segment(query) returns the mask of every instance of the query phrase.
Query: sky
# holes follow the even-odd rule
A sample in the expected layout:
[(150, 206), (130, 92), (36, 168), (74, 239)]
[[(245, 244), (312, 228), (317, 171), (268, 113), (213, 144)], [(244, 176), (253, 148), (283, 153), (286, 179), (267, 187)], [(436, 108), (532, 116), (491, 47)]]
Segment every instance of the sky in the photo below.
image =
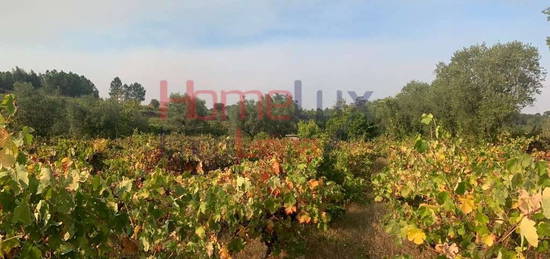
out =
[[(70, 71), (84, 75), (94, 82), (102, 97), (108, 96), (109, 83), (117, 75), (126, 83), (139, 82), (147, 89), (147, 100), (159, 98), (159, 81), (168, 80), (170, 92), (184, 92), (186, 80), (194, 80), (197, 90), (259, 90), (266, 93), (271, 90), (293, 90), (293, 80), (303, 80), (303, 107), (314, 108), (316, 90), (323, 90), (325, 106), (334, 104), (337, 90), (358, 92), (374, 91), (371, 100), (394, 95), (410, 80), (419, 80), (429, 82), (434, 78), (435, 65), (440, 62), (448, 62), (453, 53), (462, 48), (481, 43), (492, 44), (518, 40), (539, 48), (542, 66), (550, 70), (550, 51), (545, 42), (550, 33), (550, 24), (542, 13), (550, 4), (547, 0), (339, 0), (184, 0), (180, 1), (110, 0), (83, 1), (71, 0), (27, 0), (11, 1), (3, 0), (0, 11), (0, 70), (10, 70), (16, 66), (38, 72), (54, 69)], [(550, 79), (532, 107), (525, 108), (525, 112), (534, 113), (550, 110)]]

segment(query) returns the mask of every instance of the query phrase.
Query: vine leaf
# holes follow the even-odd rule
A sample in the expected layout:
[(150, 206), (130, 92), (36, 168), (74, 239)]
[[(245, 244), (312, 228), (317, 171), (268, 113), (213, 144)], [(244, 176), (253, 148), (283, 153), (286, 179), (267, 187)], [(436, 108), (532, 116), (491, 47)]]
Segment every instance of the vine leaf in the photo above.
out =
[(550, 219), (550, 188), (548, 187), (546, 187), (543, 192), (542, 195), (542, 202), (543, 212), (544, 216), (548, 219)]
[(460, 203), (459, 207), (461, 211), (465, 214), (470, 214), (468, 213), (472, 212), (475, 207), (474, 200), (472, 195), (467, 195), (464, 197), (459, 198)]
[(426, 238), (426, 236), (424, 232), (416, 227), (409, 227), (406, 232), (407, 238), (410, 241), (418, 245), (422, 244)]
[(520, 223), (519, 228), (521, 236), (525, 238), (531, 246), (536, 247), (538, 246), (538, 235), (536, 231), (535, 224), (535, 222), (531, 220), (526, 217), (524, 217)]

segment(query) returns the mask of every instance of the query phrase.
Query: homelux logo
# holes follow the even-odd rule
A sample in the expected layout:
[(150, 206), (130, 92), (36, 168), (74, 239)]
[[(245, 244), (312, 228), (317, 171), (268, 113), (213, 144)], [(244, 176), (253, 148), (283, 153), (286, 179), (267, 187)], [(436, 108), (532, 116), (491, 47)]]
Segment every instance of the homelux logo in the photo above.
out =
[[(295, 104), (301, 109), (302, 107), (302, 81), (297, 79), (294, 83), (294, 96), (290, 91), (282, 90), (270, 90), (265, 94), (259, 90), (250, 90), (246, 91), (234, 90), (221, 90), (219, 94), (213, 90), (196, 90), (194, 81), (190, 80), (186, 81), (186, 91), (184, 97), (173, 98), (168, 96), (168, 82), (164, 80), (160, 82), (160, 105), (159, 110), (161, 119), (167, 119), (169, 107), (170, 103), (185, 103), (187, 108), (185, 116), (187, 119), (204, 120), (227, 120), (226, 109), (229, 95), (238, 95), (240, 100), (239, 105), (240, 109), (239, 113), (239, 117), (242, 121), (246, 119), (246, 108), (244, 103), (247, 95), (258, 97), (258, 120), (263, 119), (264, 113), (270, 120), (281, 121), (292, 119), (287, 115), (274, 115), (272, 111), (275, 109), (283, 109)], [(221, 117), (218, 109), (212, 109), (211, 114), (204, 116), (197, 115), (197, 100), (199, 95), (206, 95), (210, 97), (213, 104), (222, 104)], [(354, 91), (348, 91), (349, 95), (356, 104), (366, 103), (373, 92), (368, 90), (362, 96), (358, 96)], [(235, 143), (238, 156), (242, 153), (242, 136), (241, 129), (236, 129)], [(318, 90), (316, 94), (317, 109), (323, 110), (323, 90)], [(264, 96), (272, 97), (276, 95), (285, 96), (286, 101), (283, 103), (274, 103), (271, 98), (264, 98)], [(337, 100), (336, 106), (338, 106), (345, 102), (341, 90), (336, 90)], [(262, 100), (266, 101), (265, 112), (263, 109)]]
[[(161, 118), (166, 119), (168, 115), (169, 103), (187, 103), (189, 107), (186, 116), (187, 118), (207, 120), (214, 120), (218, 118), (217, 114), (218, 110), (213, 109), (213, 113), (205, 117), (198, 116), (196, 113), (196, 100), (198, 95), (209, 95), (212, 99), (213, 104), (221, 103), (224, 110), (227, 105), (227, 99), (228, 95), (239, 95), (240, 101), (244, 101), (247, 95), (251, 95), (255, 96), (260, 100), (265, 96), (263, 92), (259, 90), (250, 90), (246, 91), (234, 90), (221, 90), (219, 103), (217, 91), (211, 90), (199, 90), (195, 91), (194, 85), (194, 81), (190, 80), (186, 81), (186, 93), (185, 97), (177, 98), (169, 98), (168, 93), (168, 82), (164, 79), (160, 84), (160, 114)], [(287, 101), (283, 104), (272, 104), (271, 109), (269, 106), (266, 112), (269, 118), (277, 120), (276, 116), (271, 115), (272, 108), (285, 108), (292, 104), (292, 99), (300, 109), (302, 106), (302, 81), (297, 79), (294, 83), (294, 95), (285, 90), (274, 90), (268, 91), (267, 95), (272, 96), (277, 94), (286, 96)], [(357, 104), (367, 102), (373, 93), (372, 91), (365, 91), (362, 96), (358, 96), (355, 91), (348, 91), (349, 96)], [(319, 89), (316, 93), (316, 108), (321, 110), (324, 109), (323, 104), (323, 91)], [(337, 99), (336, 105), (340, 105), (344, 102), (343, 93), (340, 89), (336, 91)], [(225, 114), (220, 117), (226, 119)]]

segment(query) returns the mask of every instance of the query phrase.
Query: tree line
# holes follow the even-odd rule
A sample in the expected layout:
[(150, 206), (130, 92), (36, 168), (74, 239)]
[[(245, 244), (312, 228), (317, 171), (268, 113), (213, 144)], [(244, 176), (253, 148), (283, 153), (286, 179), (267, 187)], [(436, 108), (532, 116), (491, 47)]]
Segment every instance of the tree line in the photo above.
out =
[[(365, 103), (340, 104), (323, 110), (313, 110), (301, 109), (295, 104), (273, 109), (276, 114), (288, 116), (286, 120), (274, 120), (265, 115), (269, 103), (281, 104), (287, 101), (285, 95), (265, 96), (258, 100), (249, 100), (224, 107), (221, 103), (208, 108), (203, 100), (194, 100), (194, 112), (203, 117), (217, 112), (218, 116), (215, 120), (201, 120), (188, 116), (190, 97), (183, 94), (174, 93), (169, 97), (185, 101), (169, 103), (168, 117), (162, 120), (159, 112), (160, 102), (154, 98), (148, 105), (142, 104), (146, 94), (145, 88), (139, 83), (124, 83), (116, 76), (110, 84), (109, 98), (99, 98), (95, 85), (85, 77), (74, 73), (53, 70), (40, 74), (17, 68), (7, 72), (0, 72), (0, 88), (4, 93), (11, 92), (16, 93), (19, 110), (15, 126), (27, 125), (35, 129), (37, 135), (49, 137), (55, 136), (116, 138), (138, 132), (164, 133), (175, 132), (189, 135), (202, 134), (222, 135), (233, 134), (238, 130), (247, 137), (280, 137), (290, 134), (297, 134), (303, 137), (325, 137), (345, 140), (354, 139), (368, 139), (383, 135), (399, 137), (415, 134), (425, 129), (418, 119), (425, 113), (432, 113), (437, 119), (439, 124), (452, 134), (483, 139), (494, 139), (504, 133), (519, 135), (549, 135), (550, 112), (540, 115), (521, 114), (522, 109), (534, 102), (536, 96), (540, 93), (546, 73), (540, 62), (540, 56), (536, 47), (519, 42), (511, 42), (492, 45), (480, 44), (457, 50), (448, 63), (436, 64), (435, 79), (431, 82), (411, 81), (395, 96)], [(246, 116), (240, 116), (244, 109)]]

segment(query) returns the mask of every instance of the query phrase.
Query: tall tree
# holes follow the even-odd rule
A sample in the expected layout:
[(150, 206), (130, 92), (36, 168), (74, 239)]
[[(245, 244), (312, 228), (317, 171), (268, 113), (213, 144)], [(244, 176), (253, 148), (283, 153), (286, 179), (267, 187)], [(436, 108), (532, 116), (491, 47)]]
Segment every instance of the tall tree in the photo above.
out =
[(109, 92), (111, 99), (121, 102), (134, 101), (139, 103), (145, 100), (146, 91), (142, 85), (138, 83), (133, 83), (129, 85), (127, 84), (123, 84), (119, 77), (115, 77), (110, 85), (110, 92)]
[(132, 101), (141, 102), (145, 100), (145, 97), (146, 91), (142, 85), (138, 83), (133, 83), (129, 85), (125, 85), (124, 90), (125, 101)]
[(119, 77), (115, 77), (112, 81), (110, 85), (110, 89), (109, 94), (111, 98), (112, 99), (118, 101), (122, 101), (123, 97), (123, 91), (124, 93), (123, 85)]
[(433, 83), (435, 107), (439, 107), (440, 118), (447, 122), (448, 126), (458, 126), (454, 130), (469, 133), (488, 136), (498, 133), (507, 119), (513, 114), (534, 102), (536, 94), (540, 94), (545, 73), (539, 61), (540, 56), (536, 47), (518, 42), (513, 42), (504, 44), (499, 44), (489, 47), (485, 45), (476, 45), (456, 52), (452, 58), (450, 64), (440, 64), (436, 71), (436, 79)]
[(545, 73), (540, 63), (540, 57), (537, 49), (530, 45), (517, 42), (511, 42), (492, 46), (476, 45), (456, 51), (448, 64), (442, 63), (438, 64), (436, 70), (436, 78), (431, 84), (412, 82), (405, 86), (397, 96), (375, 102), (370, 105), (377, 118), (378, 126), (390, 132), (405, 135), (420, 132), (424, 128), (418, 123), (421, 113), (432, 113), (445, 128), (456, 134), (492, 138), (499, 134), (514, 119), (514, 115), (520, 112), (522, 108), (533, 103), (536, 95), (540, 93)]

